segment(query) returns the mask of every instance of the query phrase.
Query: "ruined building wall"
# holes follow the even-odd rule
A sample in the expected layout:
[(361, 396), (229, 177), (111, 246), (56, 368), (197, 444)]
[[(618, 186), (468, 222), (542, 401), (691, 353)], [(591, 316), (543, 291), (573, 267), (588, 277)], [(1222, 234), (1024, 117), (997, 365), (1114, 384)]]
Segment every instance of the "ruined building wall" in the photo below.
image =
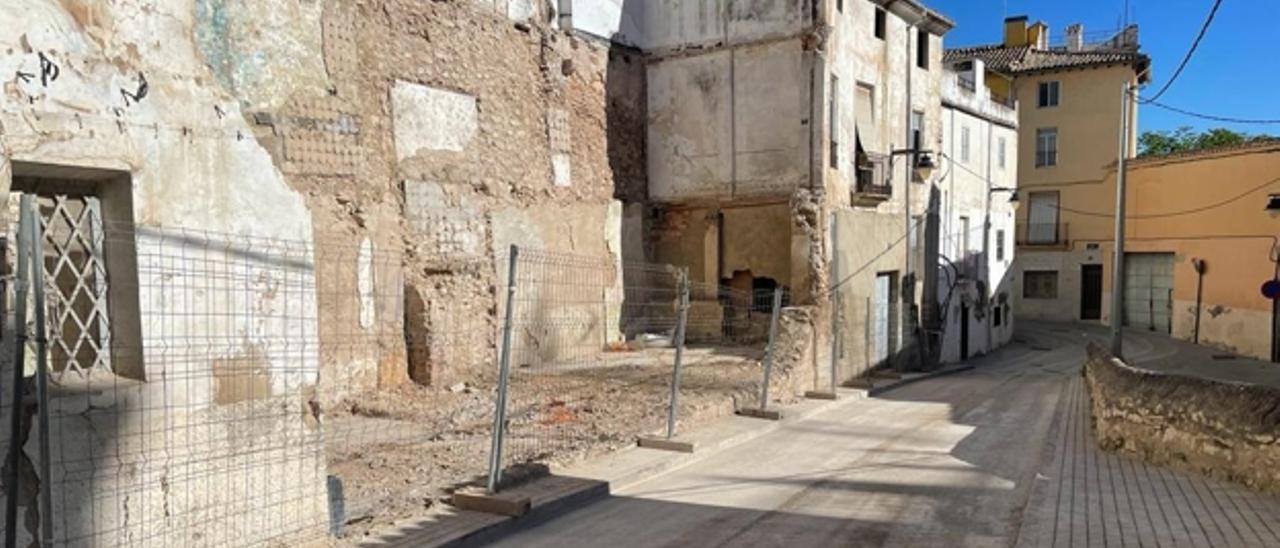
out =
[[(30, 177), (61, 180), (71, 188), (100, 194), (112, 244), (127, 237), (138, 258), (132, 271), (115, 271), (110, 278), (115, 290), (131, 293), (141, 305), (133, 340), (115, 340), (122, 353), (142, 358), (144, 368), (127, 378), (102, 370), (66, 381), (49, 412), (56, 440), (51, 477), (39, 478), (54, 489), (54, 511), (62, 517), (55, 539), (101, 545), (131, 542), (176, 545), (193, 543), (252, 542), (287, 533), (304, 533), (325, 527), (324, 472), (318, 425), (307, 411), (306, 398), (319, 376), (317, 348), (316, 309), (314, 256), (304, 249), (313, 241), (312, 219), (304, 195), (291, 185), (264, 145), (255, 138), (246, 111), (279, 108), (286, 100), (286, 81), (323, 92), (325, 75), (319, 52), (319, 4), (245, 3), (245, 21), (256, 21), (257, 30), (211, 14), (206, 2), (178, 1), (162, 3), (19, 0), (0, 4), (0, 72), (6, 74), (0, 101), (0, 185), (6, 191)], [(224, 242), (230, 238), (243, 242), (290, 241), (301, 247), (276, 250), (276, 264)], [(256, 57), (242, 58), (228, 45), (231, 35), (273, 36)], [(242, 369), (251, 388), (238, 389), (220, 384), (219, 363)], [(244, 521), (252, 508), (272, 507), (292, 523)], [(33, 534), (37, 522), (31, 493), (23, 492), (24, 524), (19, 538)], [(230, 465), (252, 448), (264, 464), (246, 471)], [(255, 501), (245, 493), (248, 483), (271, 494)], [(286, 306), (297, 321), (266, 321), (283, 315)], [(135, 223), (141, 227), (136, 234), (112, 229)], [(222, 278), (198, 269), (219, 264)], [(47, 168), (50, 164), (79, 167), (71, 172)], [(34, 459), (31, 436), (23, 456)], [(148, 451), (164, 451), (163, 465)], [(221, 426), (253, 420), (241, 429)], [(187, 424), (180, 436), (170, 429)], [(208, 241), (224, 240), (215, 251)]]
[[(644, 72), (634, 52), (552, 30), (550, 8), (544, 2), (421, 2), (392, 0), (308, 2), (177, 0), (162, 3), (18, 0), (0, 6), (0, 73), (6, 74), (0, 99), (0, 186), (55, 174), (45, 164), (77, 166), (75, 174), (122, 191), (106, 221), (161, 228), (136, 237), (138, 279), (131, 289), (143, 306), (134, 346), (145, 364), (144, 376), (57, 406), (57, 439), (99, 440), (94, 454), (128, 454), (89, 482), (78, 482), (55, 467), (56, 511), (69, 516), (94, 516), (59, 534), (109, 545), (117, 542), (194, 543), (243, 542), (323, 529), (326, 523), (323, 447), (317, 413), (361, 392), (415, 381), (442, 384), (485, 377), (491, 364), (501, 257), (510, 243), (598, 256), (644, 258)], [(171, 361), (178, 341), (227, 341), (196, 358)], [(250, 271), (254, 277), (223, 279), (180, 269), (212, 264)], [(218, 463), (281, 449), (248, 472)], [(180, 439), (165, 436), (154, 419), (201, 426)], [(148, 448), (166, 447), (170, 467), (140, 467)], [(218, 364), (247, 367), (244, 383), (225, 383)], [(130, 501), (78, 495), (79, 490), (135, 493)], [(278, 497), (267, 502), (242, 491), (246, 483)], [(291, 519), (235, 521), (254, 512)], [(204, 455), (202, 469), (187, 466), (196, 453)], [(91, 452), (72, 443), (68, 452)], [(239, 422), (255, 428), (221, 428)]]
[[(638, 202), (644, 197), (642, 65), (636, 53), (550, 29), (545, 6), (529, 19), (515, 22), (480, 5), (466, 2), (418, 2), (387, 0), (365, 4), (359, 10), (359, 90), (368, 139), (365, 146), (380, 171), (370, 176), (398, 194), (404, 213), (406, 331), (410, 334), (410, 375), (419, 382), (445, 385), (490, 376), (498, 306), (494, 289), (505, 284), (505, 253), (510, 245), (604, 257), (642, 259), (644, 250), (632, 231), (623, 250), (623, 201)], [(442, 344), (439, 338), (414, 341), (413, 337), (448, 334)]]

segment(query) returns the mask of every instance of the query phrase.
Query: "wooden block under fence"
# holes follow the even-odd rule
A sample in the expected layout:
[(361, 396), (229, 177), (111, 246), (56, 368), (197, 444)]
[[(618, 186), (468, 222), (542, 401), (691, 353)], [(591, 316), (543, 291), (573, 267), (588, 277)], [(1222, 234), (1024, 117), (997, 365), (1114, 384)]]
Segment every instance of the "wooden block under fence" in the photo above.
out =
[(873, 383), (871, 379), (865, 378), (855, 378), (846, 381), (841, 385), (847, 388), (865, 389), (869, 389), (873, 388)]
[(640, 437), (637, 441), (639, 447), (669, 451), (687, 453), (693, 453), (696, 449), (694, 442), (683, 441), (671, 439), (650, 437)]
[(490, 493), (481, 489), (464, 489), (455, 492), (451, 498), (452, 505), (461, 509), (514, 517), (518, 517), (527, 513), (531, 507), (531, 499), (527, 496), (498, 493)]
[(742, 408), (735, 411), (738, 415), (747, 417), (778, 421), (783, 417), (781, 411), (756, 408)]
[(809, 399), (832, 400), (836, 400), (837, 396), (834, 392), (814, 391), (805, 391), (804, 397)]

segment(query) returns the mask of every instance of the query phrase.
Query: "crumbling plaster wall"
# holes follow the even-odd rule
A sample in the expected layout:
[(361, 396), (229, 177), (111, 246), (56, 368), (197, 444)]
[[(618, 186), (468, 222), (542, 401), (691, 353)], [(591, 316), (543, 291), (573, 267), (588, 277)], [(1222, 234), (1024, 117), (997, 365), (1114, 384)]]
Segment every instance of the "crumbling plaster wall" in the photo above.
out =
[[(515, 23), (481, 4), (466, 2), (419, 2), (384, 0), (361, 5), (359, 18), (361, 90), (367, 149), (379, 171), (372, 178), (403, 194), (406, 258), (405, 279), (411, 374), (417, 381), (445, 385), (491, 377), (500, 303), (494, 288), (506, 285), (506, 251), (512, 244), (536, 249), (629, 260), (644, 260), (643, 240), (622, 233), (625, 202), (638, 204), (645, 196), (643, 132), (644, 115), (643, 68), (637, 52), (549, 28), (549, 6), (542, 4), (534, 17)], [(632, 233), (643, 211), (627, 208), (626, 216)], [(490, 349), (482, 352), (452, 352), (463, 347)]]
[[(297, 505), (293, 527), (324, 527), (323, 464), (316, 424), (302, 420), (308, 393), (323, 407), (360, 391), (407, 382), (405, 335), (413, 347), (423, 336), (454, 349), (480, 349), (419, 377), (437, 383), (488, 375), (499, 259), (509, 243), (631, 260), (644, 258), (643, 211), (637, 206), (647, 195), (643, 139), (645, 74), (636, 52), (554, 31), (547, 24), (549, 7), (540, 2), (294, 2), (191, 0), (158, 7), (131, 1), (108, 4), (74, 1), (22, 0), (0, 6), (8, 39), (0, 39), (0, 72), (20, 75), (5, 83), (0, 100), (0, 172), (7, 189), (11, 160), (63, 163), (128, 172), (133, 180), (134, 220), (141, 224), (189, 227), (248, 238), (314, 241), (307, 279), (316, 295), (293, 311), (320, 324), (289, 332), (299, 347), (318, 349), (319, 363), (292, 364), (291, 376), (270, 373), (279, 360), (249, 336), (245, 351), (266, 364), (271, 383), (286, 384), (299, 395), (274, 429), (238, 432), (234, 441), (209, 430), (185, 447), (251, 448), (255, 436), (297, 438), (293, 472), (258, 469)], [(443, 110), (456, 134), (442, 140), (427, 127), (398, 124), (393, 90), (398, 86), (464, 96)], [(219, 505), (228, 516), (251, 497), (220, 485), (219, 477), (192, 473), (203, 485), (181, 485), (162, 470), (146, 477), (119, 475), (120, 488), (190, 492), (213, 489), (220, 493), (195, 502)], [(253, 412), (251, 400), (220, 405), (214, 382), (184, 401), (197, 423)], [(127, 523), (117, 533), (187, 544), (182, 535), (209, 527), (137, 532)], [(408, 100), (410, 114), (428, 120), (442, 112), (420, 94)], [(130, 388), (148, 394), (135, 399), (120, 394), (115, 402), (165, 401), (160, 383)], [(158, 491), (151, 500), (172, 503), (163, 510), (199, 515), (200, 507), (182, 507)], [(40, 52), (60, 67), (57, 79), (41, 71)], [(203, 524), (243, 540), (249, 528)], [(157, 505), (129, 508), (134, 520), (163, 508)], [(91, 438), (75, 428), (94, 428), (91, 421), (58, 435)], [(254, 523), (251, 531), (266, 538), (276, 531)], [(269, 282), (257, 294), (271, 311)]]
[[(129, 174), (134, 222), (162, 230), (139, 231), (136, 241), (139, 261), (138, 299), (144, 303), (141, 336), (149, 382), (115, 384), (91, 398), (68, 398), (51, 409), (59, 442), (55, 463), (114, 448), (125, 457), (86, 482), (57, 465), (49, 481), (56, 484), (55, 511), (69, 518), (54, 532), (64, 538), (90, 535), (107, 544), (149, 540), (169, 545), (267, 538), (289, 532), (308, 533), (325, 527), (323, 459), (317, 424), (306, 420), (306, 395), (320, 376), (314, 354), (293, 352), (269, 342), (289, 336), (296, 348), (318, 345), (317, 328), (309, 322), (256, 321), (247, 316), (229, 316), (217, 325), (186, 322), (177, 327), (164, 319), (200, 311), (187, 307), (231, 308), (216, 289), (208, 294), (151, 275), (210, 249), (203, 241), (221, 239), (313, 241), (312, 220), (304, 195), (292, 186), (247, 123), (245, 107), (278, 105), (282, 99), (278, 84), (296, 70), (300, 79), (313, 81), (324, 71), (311, 53), (320, 25), (312, 3), (246, 2), (237, 6), (264, 28), (284, 35), (272, 38), (271, 63), (236, 72), (245, 59), (230, 51), (221, 65), (236, 91), (228, 90), (198, 33), (206, 5), (191, 0), (164, 3), (15, 0), (0, 6), (0, 73), (7, 75), (0, 98), (0, 163), (12, 174), (11, 162), (71, 165)], [(281, 315), (285, 306), (301, 317), (316, 317), (314, 256), (287, 256), (298, 267), (284, 273), (242, 255), (210, 259), (262, 270), (254, 281), (233, 290), (265, 316)], [(263, 378), (258, 397), (219, 399), (217, 376), (211, 372), (219, 359), (250, 363)], [(265, 464), (251, 471), (265, 491), (288, 494), (288, 500), (254, 500), (238, 488), (248, 476), (227, 463), (251, 447), (268, 453), (282, 439), (292, 439), (290, 454), (261, 455)], [(159, 352), (176, 341), (194, 338), (233, 342), (205, 360), (167, 360)], [(295, 516), (293, 523), (238, 523), (265, 505)], [(250, 428), (228, 429), (217, 426), (266, 416), (257, 399), (274, 400), (279, 410)], [(165, 448), (168, 465), (137, 468), (149, 448)], [(175, 423), (198, 424), (184, 440), (157, 437)], [(276, 291), (285, 277), (301, 292), (288, 301)], [(142, 403), (167, 402), (166, 412), (147, 412)], [(134, 492), (128, 500), (90, 494)], [(239, 36), (265, 41), (261, 34), (249, 32)], [(186, 519), (200, 520), (200, 527), (183, 526)], [(177, 498), (171, 493), (201, 493)]]
[[(895, 271), (905, 276), (908, 253), (916, 280), (910, 302), (921, 304), (926, 291), (936, 290), (920, 282), (930, 264), (924, 264), (925, 226), (920, 222), (917, 236), (908, 235), (908, 214), (912, 219), (925, 215), (933, 183), (909, 182), (911, 163), (901, 156), (892, 162), (892, 197), (871, 207), (853, 205), (851, 197), (856, 174), (854, 162), (858, 133), (855, 104), (859, 84), (873, 88), (871, 109), (876, 127), (873, 135), (861, 136), (866, 151), (882, 154), (910, 147), (907, 136), (911, 110), (924, 113), (922, 148), (934, 152), (935, 163), (942, 145), (941, 91), (943, 39), (932, 33), (928, 35), (928, 69), (916, 65), (917, 29), (891, 10), (886, 17), (886, 33), (883, 39), (874, 36), (876, 4), (864, 1), (846, 2), (842, 13), (827, 3), (830, 28), (823, 43), (825, 94), (823, 110), (822, 141), (828, 143), (833, 126), (838, 133), (839, 153), (833, 166), (827, 145), (821, 152), (823, 211), (835, 211), (838, 216), (876, 227), (867, 232), (842, 233), (839, 240), (842, 277), (860, 268), (863, 276), (879, 271)], [(857, 320), (848, 317), (843, 327), (846, 346), (843, 359), (866, 361), (859, 349), (865, 336)], [(845, 289), (844, 314), (860, 314), (849, 307), (862, 303), (874, 279), (857, 281), (858, 287)], [(838, 121), (824, 119), (831, 112), (830, 101), (836, 101)], [(914, 345), (909, 328), (899, 340)], [(839, 79), (839, 89), (831, 89), (832, 75)], [(829, 241), (824, 243), (827, 254), (831, 246)], [(875, 249), (869, 256), (864, 250)]]
[(729, 48), (696, 55), (657, 59), (648, 63), (649, 153), (650, 194), (653, 199), (666, 202), (697, 200), (734, 199), (764, 195), (786, 196), (809, 181), (809, 114), (808, 74), (801, 39), (795, 38), (773, 43)]

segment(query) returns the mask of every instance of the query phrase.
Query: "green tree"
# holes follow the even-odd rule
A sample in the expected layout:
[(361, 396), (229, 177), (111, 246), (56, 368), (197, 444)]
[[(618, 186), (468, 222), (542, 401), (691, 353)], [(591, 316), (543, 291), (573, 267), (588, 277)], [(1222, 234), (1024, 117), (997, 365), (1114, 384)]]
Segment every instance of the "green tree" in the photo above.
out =
[(1139, 156), (1161, 155), (1199, 150), (1224, 146), (1235, 145), (1254, 141), (1276, 139), (1274, 136), (1259, 134), (1253, 135), (1224, 128), (1215, 128), (1204, 131), (1197, 131), (1190, 127), (1184, 126), (1172, 131), (1145, 131), (1138, 138)]

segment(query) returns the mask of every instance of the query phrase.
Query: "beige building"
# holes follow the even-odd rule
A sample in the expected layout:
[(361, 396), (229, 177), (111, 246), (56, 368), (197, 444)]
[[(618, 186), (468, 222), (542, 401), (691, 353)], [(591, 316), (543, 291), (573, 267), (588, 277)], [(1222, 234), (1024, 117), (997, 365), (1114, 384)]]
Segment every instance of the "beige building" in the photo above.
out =
[[(1099, 42), (1086, 42), (1081, 25), (1068, 26), (1064, 44), (1052, 44), (1045, 22), (1030, 23), (1025, 16), (1006, 19), (1002, 43), (948, 50), (948, 62), (979, 60), (1000, 75), (986, 78), (993, 94), (1013, 98), (1019, 105), (1018, 187), (1021, 205), (1018, 211), (1017, 243), (1020, 278), (1016, 280), (1017, 310), (1022, 318), (1099, 321), (1103, 318), (1103, 306), (1098, 293), (1105, 278), (1100, 266), (1101, 256), (1095, 244), (1077, 245), (1077, 229), (1065, 208), (1077, 193), (1090, 192), (1099, 187), (1116, 160), (1119, 149), (1123, 84), (1145, 82), (1149, 77), (1149, 58), (1139, 50), (1137, 28), (1133, 25)], [(1137, 107), (1133, 105), (1129, 128), (1130, 156), (1136, 149)]]
[[(1211, 150), (1133, 159), (1128, 163), (1124, 321), (1126, 327), (1164, 333), (1255, 358), (1276, 360), (1275, 302), (1261, 294), (1262, 283), (1277, 277), (1276, 193), (1280, 191), (1280, 143), (1270, 141)], [(1080, 186), (1062, 196), (1062, 217), (1073, 229), (1060, 263), (1042, 258), (1032, 262), (1019, 255), (1023, 273), (1036, 300), (1065, 303), (1082, 299), (1100, 302), (1100, 320), (1109, 324), (1114, 316), (1110, 301), (1114, 232), (1115, 168), (1099, 183)], [(1101, 279), (1090, 295), (1082, 295), (1073, 287), (1065, 285), (1064, 270), (1074, 267), (1065, 258), (1082, 255), (1085, 270), (1096, 270)]]

